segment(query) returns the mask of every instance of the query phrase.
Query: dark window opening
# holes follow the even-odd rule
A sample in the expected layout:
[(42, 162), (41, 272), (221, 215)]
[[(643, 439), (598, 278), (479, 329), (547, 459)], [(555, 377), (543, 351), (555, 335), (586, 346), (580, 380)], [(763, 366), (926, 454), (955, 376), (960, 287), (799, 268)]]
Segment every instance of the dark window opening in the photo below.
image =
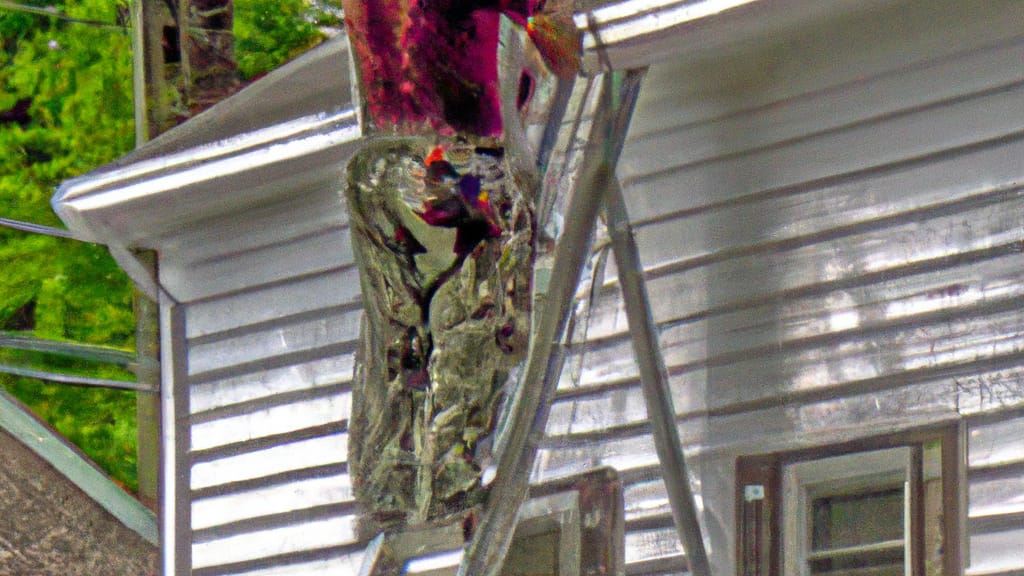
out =
[(162, 45), (164, 58), (164, 62), (168, 64), (179, 63), (181, 60), (180, 43), (179, 39), (178, 28), (173, 26), (164, 26), (162, 36)]

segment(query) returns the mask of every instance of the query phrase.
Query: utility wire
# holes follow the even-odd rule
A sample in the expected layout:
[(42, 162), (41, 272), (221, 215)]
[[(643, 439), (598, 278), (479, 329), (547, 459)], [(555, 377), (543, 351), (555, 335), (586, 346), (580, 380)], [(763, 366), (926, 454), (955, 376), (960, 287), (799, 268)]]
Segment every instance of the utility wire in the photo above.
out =
[(0, 226), (27, 232), (63, 238), (77, 239), (71, 232), (65, 229), (24, 222), (5, 218), (0, 218)]
[(129, 28), (128, 26), (109, 22), (75, 18), (64, 13), (55, 8), (45, 8), (0, 0), (0, 8), (21, 12), (51, 17), (74, 23), (83, 24), (103, 28), (109, 28), (121, 30), (125, 30)]
[(136, 354), (117, 348), (72, 342), (44, 339), (8, 331), (0, 331), (0, 349), (9, 349), (56, 354), (83, 359), (88, 361), (108, 363), (131, 368), (139, 362)]
[[(114, 29), (121, 31), (129, 30), (131, 26), (114, 23), (94, 20), (75, 18), (68, 15), (53, 8), (43, 8), (0, 0), (0, 8), (21, 12), (29, 13), (37, 15), (57, 18), (68, 22), (88, 25), (96, 27)], [(193, 27), (188, 27), (188, 31), (194, 33), (222, 34), (233, 35), (233, 30), (228, 30)]]
[(92, 378), (74, 375), (57, 373), (41, 370), (13, 366), (0, 363), (0, 372), (17, 376), (32, 378), (57, 383), (86, 386), (121, 389), (141, 391), (153, 391), (152, 387), (134, 382), (117, 380)]

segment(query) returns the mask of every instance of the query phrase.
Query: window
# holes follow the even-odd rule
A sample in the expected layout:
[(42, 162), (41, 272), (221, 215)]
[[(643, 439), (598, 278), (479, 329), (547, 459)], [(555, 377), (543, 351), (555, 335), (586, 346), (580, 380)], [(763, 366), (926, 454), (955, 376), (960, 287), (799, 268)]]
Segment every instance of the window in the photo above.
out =
[(911, 448), (903, 447), (796, 462), (783, 466), (783, 571), (788, 576), (819, 576), (863, 572), (878, 576), (900, 576), (911, 573), (907, 564), (911, 558), (909, 533), (911, 493), (916, 489), (912, 477)]
[(963, 509), (960, 476), (962, 468), (959, 435), (955, 429), (913, 433), (903, 437), (877, 439), (823, 449), (740, 458), (737, 467), (738, 575), (743, 576), (937, 576), (960, 573), (960, 517)]

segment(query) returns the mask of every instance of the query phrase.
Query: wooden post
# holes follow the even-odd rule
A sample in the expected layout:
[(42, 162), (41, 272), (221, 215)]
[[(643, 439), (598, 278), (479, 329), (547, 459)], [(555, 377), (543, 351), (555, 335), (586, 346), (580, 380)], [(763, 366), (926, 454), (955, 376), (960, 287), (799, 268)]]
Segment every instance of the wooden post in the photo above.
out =
[[(136, 349), (137, 359), (136, 378), (139, 383), (151, 385), (151, 391), (137, 392), (137, 463), (138, 497), (149, 509), (157, 510), (159, 498), (159, 486), (161, 423), (160, 389), (161, 379), (159, 359), (160, 353), (159, 314), (158, 304), (152, 300), (139, 289), (135, 288), (133, 298), (136, 321)], [(157, 255), (153, 252), (141, 252), (136, 255), (138, 260), (155, 272)]]
[[(137, 392), (137, 470), (139, 499), (150, 509), (157, 510), (160, 461), (160, 412), (159, 328), (158, 305), (136, 287), (133, 300), (136, 319), (137, 382), (150, 386), (153, 392)], [(140, 146), (167, 129), (172, 124), (172, 116), (167, 98), (167, 77), (163, 43), (164, 30), (171, 17), (164, 2), (157, 0), (135, 0), (132, 5), (134, 99), (136, 126), (136, 146)], [(153, 252), (135, 253), (135, 258), (155, 275), (157, 259)]]
[[(134, 0), (132, 5), (134, 89), (136, 128), (136, 146), (141, 146), (194, 113), (206, 108), (232, 93), (239, 86), (233, 52), (233, 0)], [(155, 392), (139, 392), (137, 396), (138, 454), (137, 470), (140, 500), (152, 509), (157, 510), (161, 446), (159, 305), (137, 288), (134, 295), (136, 322), (137, 381), (148, 386)], [(157, 278), (158, 257), (153, 252), (134, 252), (134, 260), (145, 267), (153, 278)], [(180, 106), (176, 111), (172, 106), (172, 88), (178, 92)]]
[(135, 0), (132, 5), (133, 49), (133, 69), (136, 128), (136, 146), (140, 146), (169, 128), (171, 121), (170, 107), (167, 98), (167, 78), (163, 44), (165, 27), (173, 22), (165, 3), (159, 0)]

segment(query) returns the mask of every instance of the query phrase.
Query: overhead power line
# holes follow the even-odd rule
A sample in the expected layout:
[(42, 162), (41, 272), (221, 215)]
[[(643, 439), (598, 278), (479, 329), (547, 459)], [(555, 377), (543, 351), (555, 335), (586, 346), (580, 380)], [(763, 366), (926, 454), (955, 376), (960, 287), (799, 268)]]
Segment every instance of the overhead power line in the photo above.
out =
[(30, 223), (4, 218), (0, 218), (0, 226), (27, 232), (57, 237), (76, 239), (72, 233), (65, 229)]
[(90, 361), (107, 363), (132, 368), (138, 363), (138, 357), (132, 352), (106, 346), (102, 346), (73, 342), (44, 339), (8, 331), (0, 331), (0, 348), (12, 349), (35, 352), (49, 353), (78, 358)]
[[(19, 12), (30, 13), (36, 15), (56, 18), (67, 22), (87, 25), (95, 27), (113, 29), (121, 31), (127, 31), (131, 26), (108, 22), (72, 17), (54, 8), (44, 8), (0, 0), (0, 8)], [(188, 27), (188, 31), (193, 33), (222, 34), (233, 34), (233, 30), (226, 30), (192, 27)]]
[(52, 382), (65, 384), (142, 391), (153, 391), (152, 386), (145, 385), (130, 381), (126, 381), (95, 378), (66, 374), (13, 366), (0, 363), (0, 373), (8, 374)]
[(50, 17), (70, 22), (103, 28), (108, 28), (122, 30), (126, 30), (128, 26), (110, 22), (76, 18), (68, 15), (55, 8), (45, 8), (0, 0), (0, 8), (21, 12)]

